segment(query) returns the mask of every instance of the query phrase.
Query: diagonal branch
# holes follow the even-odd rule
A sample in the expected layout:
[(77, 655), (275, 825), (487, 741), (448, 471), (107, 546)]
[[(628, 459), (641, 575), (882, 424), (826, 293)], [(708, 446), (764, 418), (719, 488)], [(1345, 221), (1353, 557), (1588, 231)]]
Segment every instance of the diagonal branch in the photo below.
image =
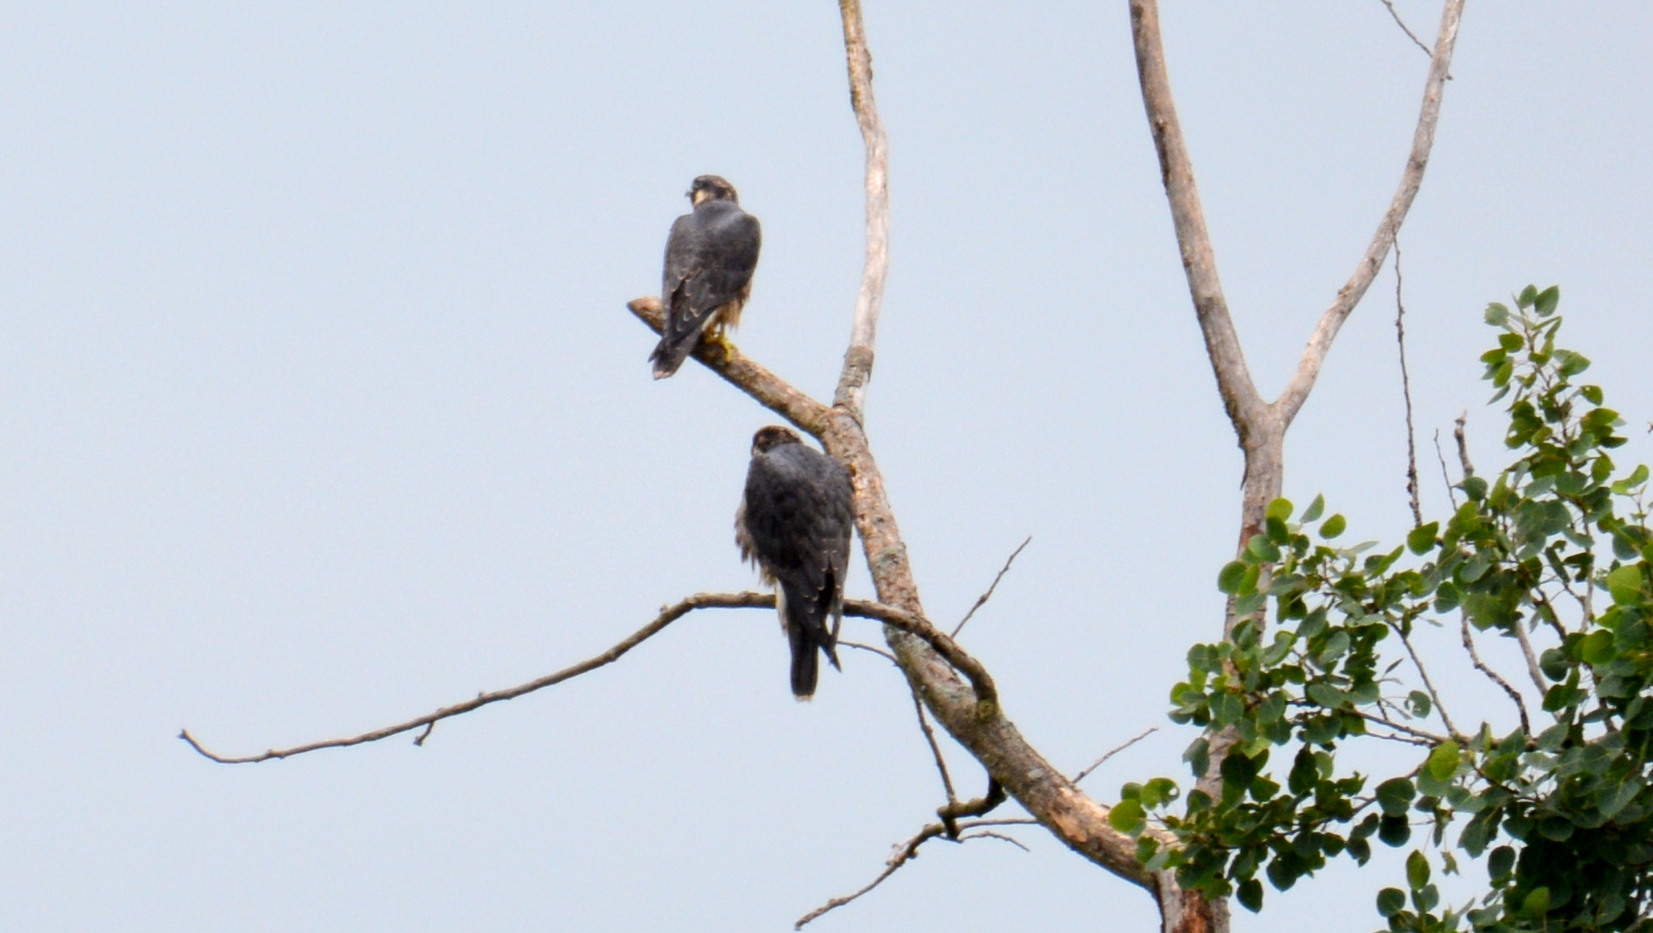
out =
[(1131, 0), (1130, 13), (1141, 91), (1159, 161), (1183, 265), (1199, 323), (1224, 406), (1243, 443), (1256, 428), (1265, 406), (1249, 373), (1221, 287), (1214, 254), (1198, 194), (1191, 162), (1177, 116), (1166, 68), (1156, 0)]
[(1322, 316), (1303, 353), (1296, 374), (1273, 406), (1285, 424), (1290, 424), (1309, 395), (1337, 333), (1374, 280), (1420, 188), (1434, 140), (1443, 95), (1465, 0), (1446, 0), (1434, 49), (1413, 142), (1398, 188), (1369, 245), (1352, 275)]
[[(654, 620), (604, 652), (546, 676), (505, 689), (480, 693), (473, 699), (447, 706), (419, 717), (354, 736), (319, 741), (283, 749), (273, 749), (251, 756), (224, 756), (208, 750), (185, 729), (178, 736), (204, 757), (223, 764), (257, 763), (332, 748), (342, 748), (374, 742), (418, 729), (425, 729), (415, 743), (421, 745), (435, 723), (496, 703), (533, 693), (610, 664), (692, 611), (704, 609), (775, 608), (775, 596), (751, 591), (738, 593), (699, 593), (664, 608)], [(928, 620), (896, 608), (861, 600), (846, 600), (844, 610), (846, 615), (873, 619), (923, 640), (964, 674), (987, 703), (997, 701), (993, 681), (982, 666)]]
[(866, 249), (862, 282), (857, 300), (850, 343), (833, 404), (848, 411), (859, 422), (863, 416), (865, 391), (873, 367), (875, 338), (889, 261), (888, 142), (873, 96), (871, 56), (868, 49), (859, 0), (840, 0), (851, 100), (865, 146)]
[[(765, 406), (803, 430), (817, 437), (821, 435), (830, 416), (827, 408), (745, 356), (737, 354), (731, 359), (726, 359), (719, 347), (701, 342), (692, 353), (694, 358)], [(628, 303), (627, 308), (658, 335), (662, 331), (664, 315), (659, 298), (650, 296), (636, 299)]]
[(951, 633), (955, 638), (962, 629), (979, 609), (990, 599), (996, 590), (997, 586), (1010, 569), (1015, 559), (1032, 540), (1029, 535), (1010, 555), (988, 588), (976, 601)]
[(1526, 706), (1520, 693), (1511, 686), (1509, 682), (1482, 661), (1473, 640), (1467, 614), (1461, 617), (1461, 640), (1472, 661), (1473, 666), (1500, 687), (1516, 706), (1522, 730), (1525, 735), (1531, 736), (1532, 732)]

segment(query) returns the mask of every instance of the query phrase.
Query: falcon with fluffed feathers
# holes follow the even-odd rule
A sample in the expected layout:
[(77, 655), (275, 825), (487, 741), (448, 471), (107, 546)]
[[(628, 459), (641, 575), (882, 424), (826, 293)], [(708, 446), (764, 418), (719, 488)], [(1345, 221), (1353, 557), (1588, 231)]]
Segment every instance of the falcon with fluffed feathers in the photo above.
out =
[(743, 558), (758, 567), (763, 581), (776, 587), (777, 610), (791, 649), (790, 688), (797, 699), (809, 699), (817, 688), (819, 652), (836, 668), (840, 667), (835, 648), (843, 611), (845, 577), (849, 564), (853, 524), (853, 494), (849, 472), (840, 462), (803, 444), (797, 434), (783, 426), (768, 426), (756, 432), (743, 498), (735, 519), (736, 540)]
[(757, 219), (740, 208), (735, 187), (719, 176), (705, 175), (695, 178), (688, 193), (693, 206), (691, 213), (678, 217), (671, 229), (665, 251), (661, 301), (665, 313), (661, 339), (651, 355), (654, 379), (672, 376), (702, 339), (718, 344), (729, 359), (734, 351), (725, 332), (736, 327), (749, 294), (761, 243), (761, 229)]

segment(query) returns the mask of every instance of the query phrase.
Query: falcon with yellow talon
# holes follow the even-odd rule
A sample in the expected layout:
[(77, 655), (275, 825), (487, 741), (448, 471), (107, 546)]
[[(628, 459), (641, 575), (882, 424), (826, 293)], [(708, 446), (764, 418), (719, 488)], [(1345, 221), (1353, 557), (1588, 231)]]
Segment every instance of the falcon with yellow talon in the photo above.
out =
[(725, 360), (732, 359), (736, 352), (725, 332), (736, 327), (750, 291), (761, 242), (760, 222), (740, 208), (735, 188), (720, 176), (706, 175), (695, 178), (688, 194), (694, 209), (674, 222), (666, 245), (661, 300), (665, 315), (661, 340), (650, 356), (655, 380), (672, 376), (699, 342), (715, 343), (721, 347)]

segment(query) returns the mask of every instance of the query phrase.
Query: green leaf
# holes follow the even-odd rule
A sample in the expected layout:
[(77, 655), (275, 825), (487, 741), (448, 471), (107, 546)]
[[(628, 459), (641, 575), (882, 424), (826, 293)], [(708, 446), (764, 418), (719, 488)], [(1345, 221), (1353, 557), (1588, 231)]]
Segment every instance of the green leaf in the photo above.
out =
[(1553, 285), (1535, 295), (1534, 306), (1539, 316), (1548, 316), (1554, 313), (1557, 309), (1559, 301), (1559, 286)]
[(1141, 832), (1145, 827), (1146, 823), (1145, 812), (1141, 803), (1136, 800), (1122, 800), (1119, 804), (1115, 805), (1109, 813), (1109, 822), (1118, 831), (1133, 835)]
[(1430, 867), (1426, 858), (1419, 850), (1413, 850), (1408, 856), (1406, 864), (1406, 870), (1409, 887), (1415, 891), (1422, 889), (1429, 882), (1430, 874)]
[(1258, 772), (1258, 765), (1254, 760), (1236, 751), (1231, 751), (1223, 760), (1220, 771), (1225, 783), (1225, 794), (1230, 791), (1241, 794), (1247, 791)]
[(1454, 773), (1461, 759), (1461, 750), (1456, 740), (1448, 740), (1435, 748), (1429, 755), (1426, 766), (1431, 776), (1441, 781), (1448, 780)]
[(1248, 878), (1237, 886), (1236, 895), (1242, 906), (1255, 913), (1261, 910), (1264, 895), (1261, 883), (1256, 878)]
[(1524, 310), (1533, 307), (1538, 293), (1536, 287), (1529, 284), (1516, 297), (1517, 307)]
[(1209, 767), (1209, 743), (1207, 739), (1202, 737), (1194, 741), (1184, 753), (1183, 757), (1190, 765), (1193, 776), (1197, 779), (1202, 778), (1207, 774)]
[(1486, 480), (1477, 476), (1466, 477), (1459, 485), (1472, 502), (1478, 502), (1485, 499), (1488, 487)]
[(1587, 663), (1598, 666), (1604, 665), (1613, 660), (1616, 655), (1614, 640), (1614, 633), (1603, 629), (1598, 629), (1585, 638), (1580, 646), (1580, 656)]
[(1348, 699), (1347, 694), (1342, 690), (1324, 681), (1317, 681), (1308, 685), (1305, 692), (1310, 700), (1319, 705), (1328, 709), (1336, 709), (1343, 705)]
[(1379, 784), (1375, 791), (1376, 797), (1382, 811), (1387, 815), (1404, 816), (1416, 794), (1415, 788), (1411, 780), (1405, 777), (1396, 777)]
[(1246, 550), (1260, 562), (1271, 563), (1279, 561), (1280, 553), (1278, 546), (1273, 543), (1263, 534), (1253, 535), (1248, 543)]
[(1402, 910), (1406, 901), (1406, 893), (1396, 888), (1383, 888), (1378, 894), (1376, 900), (1377, 910), (1381, 917), (1388, 918)]
[(1529, 917), (1541, 917), (1548, 912), (1550, 904), (1550, 892), (1548, 887), (1538, 887), (1527, 894), (1521, 905), (1520, 912)]
[(1559, 365), (1559, 371), (1562, 379), (1568, 379), (1585, 371), (1590, 367), (1591, 361), (1582, 355), (1572, 351), (1558, 350), (1556, 354), (1556, 360)]
[(1265, 517), (1278, 520), (1282, 522), (1286, 521), (1290, 518), (1294, 508), (1291, 502), (1284, 498), (1276, 498), (1266, 507)]
[(1515, 849), (1505, 844), (1494, 849), (1488, 858), (1488, 870), (1490, 878), (1494, 883), (1499, 883), (1508, 878), (1513, 870), (1516, 856)]
[(1346, 530), (1346, 519), (1340, 514), (1334, 514), (1323, 523), (1320, 529), (1320, 535), (1326, 539), (1336, 538)]
[(1301, 516), (1300, 521), (1305, 524), (1310, 523), (1318, 519), (1323, 512), (1324, 508), (1324, 500), (1323, 495), (1317, 495), (1310, 505)]
[(1225, 594), (1232, 595), (1238, 593), (1241, 581), (1249, 566), (1241, 561), (1236, 560), (1230, 562), (1221, 569), (1218, 578), (1218, 589)]
[(1405, 844), (1410, 838), (1411, 830), (1407, 817), (1403, 816), (1383, 816), (1379, 821), (1378, 836), (1381, 841), (1392, 847), (1398, 847)]
[(1643, 575), (1640, 563), (1619, 567), (1608, 574), (1606, 580), (1609, 591), (1616, 605), (1631, 605), (1638, 601), (1642, 591)]
[(1432, 709), (1432, 703), (1428, 694), (1420, 690), (1413, 690), (1408, 694), (1407, 703), (1412, 718), (1425, 718), (1429, 716)]
[(1439, 522), (1431, 522), (1413, 529), (1407, 536), (1407, 546), (1414, 554), (1421, 555), (1429, 551), (1434, 547), (1439, 526)]
[(1509, 309), (1503, 304), (1495, 302), (1488, 305), (1485, 312), (1485, 320), (1489, 325), (1501, 327), (1507, 325), (1510, 314)]

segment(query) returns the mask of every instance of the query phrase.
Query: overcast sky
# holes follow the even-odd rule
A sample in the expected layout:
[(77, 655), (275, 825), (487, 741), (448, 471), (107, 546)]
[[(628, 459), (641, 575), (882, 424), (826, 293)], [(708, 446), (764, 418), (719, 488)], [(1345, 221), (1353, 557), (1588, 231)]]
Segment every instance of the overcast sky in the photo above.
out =
[[(764, 250), (738, 346), (806, 391), (829, 398), (848, 332), (862, 256), (861, 141), (848, 105), (838, 13), (832, 2), (611, 3), (0, 4), (0, 862), (0, 927), (9, 930), (781, 930), (824, 900), (862, 886), (944, 800), (900, 677), (879, 657), (850, 652), (808, 705), (789, 698), (785, 644), (771, 612), (697, 613), (599, 673), (438, 726), (423, 749), (406, 739), (254, 766), (214, 766), (173, 738), (181, 726), (231, 754), (358, 732), (546, 673), (605, 648), (687, 593), (755, 587), (730, 532), (753, 430), (776, 419), (692, 362), (670, 381), (649, 379), (651, 337), (623, 304), (657, 290), (663, 238), (695, 174), (724, 174), (764, 225)], [(1221, 632), (1216, 574), (1235, 544), (1240, 460), (1201, 350), (1137, 89), (1123, 3), (866, 2), (890, 161), (893, 257), (867, 422), (930, 614), (958, 619), (1024, 536), (1034, 539), (963, 640), (996, 675), (1007, 713), (1052, 763), (1074, 770), (1163, 717), (1188, 645)], [(1425, 508), (1447, 503), (1429, 438), (1467, 408), (1478, 466), (1497, 467), (1500, 430), (1475, 358), (1494, 340), (1481, 309), (1529, 283), (1561, 283), (1566, 343), (1588, 355), (1635, 441), (1620, 461), (1647, 459), (1652, 224), (1653, 18), (1643, 3), (1542, 4), (1470, 2), (1427, 178), (1401, 239)], [(1168, 62), (1231, 308), (1261, 390), (1278, 393), (1317, 317), (1352, 270), (1401, 174), (1428, 63), (1378, 1), (1165, 5)], [(933, 845), (876, 892), (818, 922), (819, 931), (1151, 930), (1150, 899), (1032, 829), (1008, 844)], [(1408, 527), (1392, 272), (1386, 270), (1342, 334), (1288, 444), (1286, 493), (1304, 503), (1322, 491), (1359, 538), (1393, 537)], [(1235, 929), (1372, 930), (1372, 894), (1400, 877), (1393, 860), (1304, 882)], [(1128, 780), (1188, 775), (1178, 756), (1194, 734), (1168, 726), (1085, 782), (1105, 802)], [(1433, 3), (1396, 3), (1426, 42), (1439, 20)], [(962, 792), (980, 793), (982, 773), (961, 753), (952, 760)], [(1485, 701), (1481, 683), (1458, 676), (1447, 691), (1467, 706)], [(849, 620), (846, 637), (876, 641), (873, 625)]]

